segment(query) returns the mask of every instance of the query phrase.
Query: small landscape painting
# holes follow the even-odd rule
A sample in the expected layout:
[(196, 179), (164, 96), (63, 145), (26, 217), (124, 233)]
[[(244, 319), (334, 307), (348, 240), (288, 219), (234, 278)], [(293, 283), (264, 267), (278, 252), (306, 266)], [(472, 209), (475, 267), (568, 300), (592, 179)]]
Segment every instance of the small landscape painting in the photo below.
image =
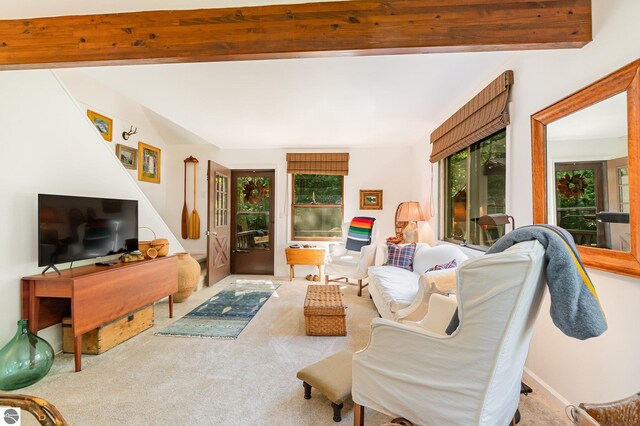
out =
[(113, 123), (112, 119), (100, 114), (90, 110), (87, 110), (87, 114), (89, 118), (93, 124), (98, 130), (102, 136), (105, 140), (110, 142), (112, 141)]
[(383, 190), (360, 190), (360, 210), (382, 210), (382, 198)]
[(138, 160), (137, 156), (138, 150), (121, 144), (117, 144), (116, 149), (116, 155), (124, 166), (126, 168), (135, 170), (137, 167), (137, 160)]
[(161, 163), (161, 149), (146, 144), (142, 142), (138, 142), (138, 160), (139, 164), (138, 171), (138, 180), (154, 183), (160, 183)]

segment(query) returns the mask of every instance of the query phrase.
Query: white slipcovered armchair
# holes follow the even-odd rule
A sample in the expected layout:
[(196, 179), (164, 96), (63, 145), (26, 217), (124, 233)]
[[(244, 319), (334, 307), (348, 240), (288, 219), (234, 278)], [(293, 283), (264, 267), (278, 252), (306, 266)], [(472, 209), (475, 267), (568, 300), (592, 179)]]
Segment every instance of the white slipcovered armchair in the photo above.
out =
[[(360, 252), (352, 251), (346, 249), (346, 241), (349, 229), (350, 222), (345, 222), (342, 226), (343, 241), (340, 243), (334, 243), (329, 245), (329, 255), (325, 269), (325, 283), (336, 282), (343, 279), (347, 284), (358, 285), (358, 296), (362, 296), (362, 289), (368, 285), (362, 283), (368, 276), (368, 268), (374, 264), (376, 256), (376, 240), (377, 234), (376, 224), (373, 225), (370, 245), (363, 246)], [(350, 283), (349, 279), (357, 281), (355, 283)]]
[[(544, 249), (536, 240), (517, 244), (501, 253), (481, 256), (467, 260), (457, 270), (457, 302), (461, 324), (452, 335), (446, 335), (445, 330), (450, 318), (436, 318), (441, 311), (450, 314), (451, 310), (431, 305), (427, 317), (419, 323), (403, 324), (384, 319), (376, 319), (372, 322), (370, 339), (366, 348), (353, 356), (353, 377), (354, 425), (364, 425), (364, 406), (394, 417), (401, 416), (419, 425), (472, 425), (501, 426), (509, 424), (517, 410), (522, 372), (544, 288)], [(445, 296), (433, 295), (429, 303), (452, 303)]]

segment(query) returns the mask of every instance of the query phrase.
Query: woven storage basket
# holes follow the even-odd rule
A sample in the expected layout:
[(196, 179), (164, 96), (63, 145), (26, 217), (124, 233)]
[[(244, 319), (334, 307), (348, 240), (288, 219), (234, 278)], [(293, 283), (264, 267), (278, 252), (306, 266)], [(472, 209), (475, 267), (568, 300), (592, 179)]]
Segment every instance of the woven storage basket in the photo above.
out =
[(340, 292), (340, 287), (337, 285), (309, 285), (307, 291), (304, 307), (306, 334), (310, 336), (346, 336), (346, 315)]

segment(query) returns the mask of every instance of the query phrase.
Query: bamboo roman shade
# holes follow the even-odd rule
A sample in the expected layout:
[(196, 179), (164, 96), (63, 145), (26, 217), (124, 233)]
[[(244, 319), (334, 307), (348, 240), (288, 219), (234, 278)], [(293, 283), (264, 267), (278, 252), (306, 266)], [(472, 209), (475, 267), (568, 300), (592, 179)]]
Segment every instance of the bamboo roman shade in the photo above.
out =
[(316, 174), (337, 175), (348, 176), (348, 171), (349, 153), (287, 153), (287, 172), (294, 174)]
[(431, 134), (432, 151), (430, 161), (435, 163), (477, 142), (506, 127), (510, 121), (507, 106), (510, 88), (513, 83), (513, 71), (509, 70), (503, 73), (448, 119)]

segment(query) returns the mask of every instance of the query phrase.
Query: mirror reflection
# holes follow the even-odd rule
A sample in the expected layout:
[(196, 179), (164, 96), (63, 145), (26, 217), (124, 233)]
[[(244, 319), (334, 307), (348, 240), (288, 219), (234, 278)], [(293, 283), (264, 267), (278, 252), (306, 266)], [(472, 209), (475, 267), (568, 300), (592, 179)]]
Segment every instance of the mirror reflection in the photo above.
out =
[(557, 225), (571, 233), (577, 245), (624, 251), (630, 251), (628, 164), (627, 96), (624, 92), (576, 112), (547, 125), (547, 133), (548, 207), (548, 221)]

